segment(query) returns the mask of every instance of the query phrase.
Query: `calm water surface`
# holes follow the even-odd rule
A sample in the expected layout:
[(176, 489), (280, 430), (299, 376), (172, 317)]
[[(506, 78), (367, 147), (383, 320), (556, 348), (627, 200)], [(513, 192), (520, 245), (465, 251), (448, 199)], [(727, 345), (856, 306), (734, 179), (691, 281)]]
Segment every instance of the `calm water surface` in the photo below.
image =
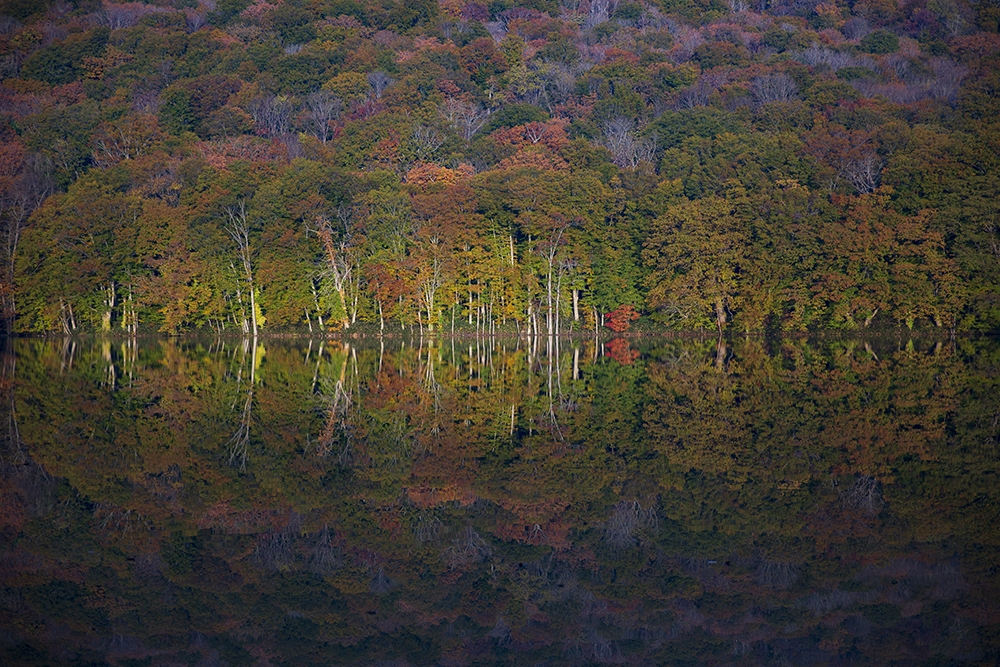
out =
[(0, 663), (7, 665), (444, 665), (994, 665), (1000, 663), (1000, 486), (1000, 345), (996, 340), (865, 340), (595, 341), (354, 341), (22, 340), (8, 342), (2, 379), (4, 437), (0, 459)]

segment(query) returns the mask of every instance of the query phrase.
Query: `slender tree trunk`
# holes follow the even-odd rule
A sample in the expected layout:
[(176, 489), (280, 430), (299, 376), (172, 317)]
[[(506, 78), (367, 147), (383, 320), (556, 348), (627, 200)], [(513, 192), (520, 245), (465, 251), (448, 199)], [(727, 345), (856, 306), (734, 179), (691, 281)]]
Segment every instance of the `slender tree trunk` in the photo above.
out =
[(113, 310), (116, 304), (116, 290), (114, 282), (110, 281), (105, 289), (105, 297), (104, 301), (105, 309), (102, 314), (102, 321), (101, 328), (103, 332), (110, 332), (112, 327), (112, 320)]
[(236, 206), (225, 208), (229, 221), (227, 231), (236, 244), (243, 274), (249, 291), (250, 307), (250, 328), (254, 339), (258, 338), (258, 326), (253, 267), (253, 251), (249, 236), (249, 224), (244, 200), (240, 201)]
[(547, 335), (552, 335), (553, 331), (553, 314), (552, 310), (553, 304), (552, 267), (552, 262), (550, 257), (548, 264), (546, 285), (547, 296), (546, 305), (546, 331)]
[(255, 299), (255, 290), (251, 282), (250, 297), (250, 305), (251, 317), (252, 335), (255, 341), (258, 336), (257, 306)]

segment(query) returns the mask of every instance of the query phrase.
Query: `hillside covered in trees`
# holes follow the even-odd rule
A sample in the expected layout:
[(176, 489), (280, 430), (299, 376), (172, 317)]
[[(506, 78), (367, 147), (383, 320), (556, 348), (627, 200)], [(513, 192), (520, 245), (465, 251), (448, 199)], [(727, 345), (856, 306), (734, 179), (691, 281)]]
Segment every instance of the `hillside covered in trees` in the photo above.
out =
[(988, 0), (832, 1), (660, 0), (654, 3), (607, 0), (272, 0), (159, 0), (149, 3), (7, 1), (0, 4), (0, 294), (4, 325), (10, 332), (161, 331), (313, 331), (356, 328), (558, 332), (592, 330), (614, 309), (628, 305), (668, 327), (742, 331), (890, 325), (995, 330), (1000, 324), (1000, 6)]

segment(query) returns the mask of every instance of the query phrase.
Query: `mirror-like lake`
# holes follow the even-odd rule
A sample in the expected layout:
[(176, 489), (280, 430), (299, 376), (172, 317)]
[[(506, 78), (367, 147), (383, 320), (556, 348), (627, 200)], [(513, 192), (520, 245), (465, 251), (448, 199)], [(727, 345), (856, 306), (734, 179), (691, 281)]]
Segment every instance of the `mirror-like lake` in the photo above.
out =
[(6, 665), (442, 665), (994, 665), (1000, 663), (1000, 343), (994, 340), (779, 340), (437, 341), (43, 340), (8, 340), (2, 378), (4, 436), (0, 459), (0, 662)]

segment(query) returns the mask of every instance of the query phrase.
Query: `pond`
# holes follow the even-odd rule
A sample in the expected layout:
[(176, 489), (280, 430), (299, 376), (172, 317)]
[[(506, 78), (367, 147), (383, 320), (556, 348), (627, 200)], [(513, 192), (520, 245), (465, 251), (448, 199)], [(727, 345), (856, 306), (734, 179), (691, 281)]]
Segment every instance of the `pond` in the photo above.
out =
[(0, 662), (6, 665), (66, 664), (175, 665), (689, 665), (996, 664), (1000, 659), (1000, 459), (1000, 344), (994, 339), (786, 339), (440, 340), (11, 340), (3, 359), (4, 434), (0, 490)]

